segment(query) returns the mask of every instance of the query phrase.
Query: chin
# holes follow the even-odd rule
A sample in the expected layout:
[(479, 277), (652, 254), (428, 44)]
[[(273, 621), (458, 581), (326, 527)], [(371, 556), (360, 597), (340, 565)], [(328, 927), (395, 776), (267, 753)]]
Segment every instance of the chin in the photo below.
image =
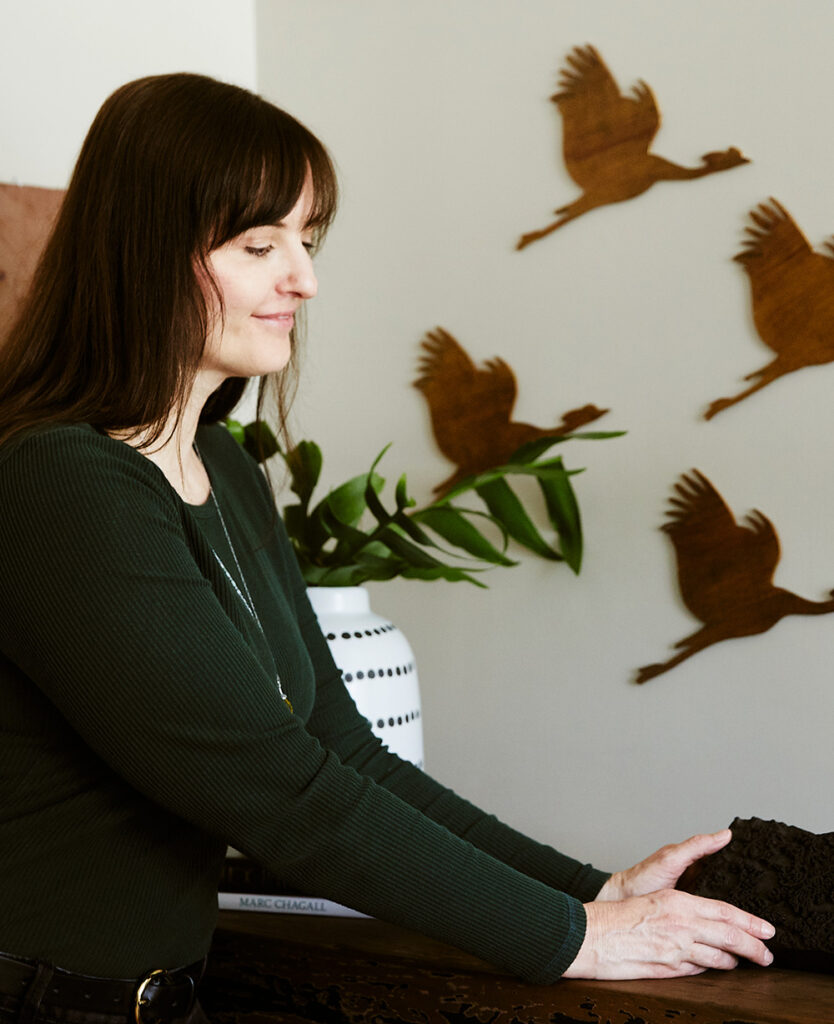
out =
[(286, 341), (272, 346), (268, 352), (259, 352), (244, 364), (243, 360), (235, 372), (236, 376), (258, 377), (276, 373), (285, 369), (291, 358), (291, 345), (288, 338)]

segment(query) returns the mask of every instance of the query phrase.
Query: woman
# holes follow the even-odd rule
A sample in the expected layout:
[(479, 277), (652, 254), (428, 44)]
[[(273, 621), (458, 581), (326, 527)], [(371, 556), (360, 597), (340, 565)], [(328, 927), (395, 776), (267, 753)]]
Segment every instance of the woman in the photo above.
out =
[(26, 307), (0, 356), (0, 560), (0, 703), (0, 1016), (7, 1020), (49, 1019), (62, 1006), (133, 1020), (170, 1021), (186, 1015), (215, 922), (217, 882), (228, 843), (298, 887), (452, 942), (528, 978), (666, 976), (734, 966), (739, 955), (765, 965), (770, 925), (735, 908), (669, 890), (689, 863), (727, 843), (729, 833), (693, 838), (612, 877), (515, 833), (385, 750), (355, 710), (320, 632), (262, 474), (220, 425), (250, 377), (278, 376), (281, 423), (295, 352), (295, 316), (317, 288), (310, 254), (333, 216), (336, 188), (332, 166), (322, 145), (291, 117), (243, 89), (181, 73), (130, 82), (107, 100), (88, 134)]

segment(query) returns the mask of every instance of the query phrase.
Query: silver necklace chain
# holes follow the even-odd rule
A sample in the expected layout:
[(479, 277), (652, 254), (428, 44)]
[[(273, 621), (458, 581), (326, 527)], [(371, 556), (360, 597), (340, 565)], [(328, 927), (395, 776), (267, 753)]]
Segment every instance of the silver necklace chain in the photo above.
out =
[[(261, 634), (266, 642), (266, 635), (259, 617), (238, 558), (219, 503), (209, 478), (209, 494), (221, 525), (227, 544), (232, 556), (243, 590), (243, 592), (216, 550), (212, 547), (212, 553), (234, 591), (254, 620)], [(293, 707), (283, 688), (280, 676), (276, 671), (276, 682), (279, 694), (292, 713)], [(204, 469), (206, 469), (195, 442), (194, 449), (195, 453)]]

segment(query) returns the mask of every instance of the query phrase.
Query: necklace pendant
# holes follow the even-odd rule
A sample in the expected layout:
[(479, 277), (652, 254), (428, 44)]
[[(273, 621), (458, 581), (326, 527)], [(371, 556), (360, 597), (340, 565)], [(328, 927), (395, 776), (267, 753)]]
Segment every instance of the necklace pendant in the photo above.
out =
[(279, 695), (289, 709), (290, 713), (294, 713), (294, 708), (287, 694), (283, 688), (281, 681), (280, 676), (276, 676), (276, 682)]

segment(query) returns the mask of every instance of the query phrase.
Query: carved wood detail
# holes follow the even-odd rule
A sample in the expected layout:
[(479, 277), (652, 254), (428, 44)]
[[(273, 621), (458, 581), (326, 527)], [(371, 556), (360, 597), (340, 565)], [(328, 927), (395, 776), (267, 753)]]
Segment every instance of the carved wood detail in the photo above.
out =
[(704, 625), (674, 645), (678, 652), (666, 662), (648, 665), (638, 669), (635, 681), (640, 684), (667, 671), (708, 646), (727, 639), (764, 633), (786, 615), (818, 615), (834, 611), (834, 590), (826, 601), (809, 601), (772, 583), (780, 555), (779, 539), (773, 524), (758, 510), (750, 511), (739, 525), (719, 493), (703, 474), (694, 469), (675, 483), (666, 522), (661, 528), (671, 538), (675, 551), (680, 592), (685, 606)]
[(760, 338), (777, 356), (768, 365), (745, 376), (744, 380), (753, 382), (736, 396), (713, 401), (703, 416), (707, 420), (783, 376), (804, 367), (828, 363), (834, 360), (834, 241), (825, 242), (826, 252), (815, 252), (787, 210), (772, 196), (768, 203), (762, 203), (748, 214), (754, 226), (748, 226), (742, 250), (733, 258), (742, 265), (750, 280), (753, 319)]
[(452, 475), (434, 488), (437, 493), (444, 493), (466, 476), (484, 472), (496, 466), (505, 464), (522, 445), (542, 437), (563, 435), (575, 431), (608, 412), (591, 404), (565, 412), (559, 424), (544, 428), (512, 420), (517, 391), (516, 378), (510, 366), (499, 357), (488, 360), (479, 369), (458, 341), (441, 327), (426, 334), (421, 343), (423, 353), (419, 362), (420, 375), (414, 384), (428, 402), (434, 436), (441, 451), (457, 468)]
[(515, 246), (519, 250), (548, 235), (566, 223), (597, 207), (633, 198), (643, 193), (658, 181), (692, 179), (733, 168), (749, 162), (737, 148), (703, 154), (700, 166), (684, 167), (648, 151), (661, 124), (660, 113), (650, 87), (640, 79), (628, 95), (621, 94), (618, 85), (596, 49), (591, 45), (575, 48), (567, 57), (559, 79), (558, 90), (551, 98), (562, 116), (564, 161), (568, 173), (582, 190), (581, 197), (556, 209), (557, 219), (545, 228), (522, 235)]

